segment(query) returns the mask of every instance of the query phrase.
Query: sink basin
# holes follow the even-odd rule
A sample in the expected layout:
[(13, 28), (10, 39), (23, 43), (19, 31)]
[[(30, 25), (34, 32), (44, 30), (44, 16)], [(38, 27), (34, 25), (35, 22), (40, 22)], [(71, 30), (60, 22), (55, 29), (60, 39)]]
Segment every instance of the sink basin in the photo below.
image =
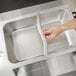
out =
[[(40, 11), (33, 13), (18, 17), (19, 18), (15, 18), (11, 20), (6, 21), (6, 22), (3, 26), (3, 31), (5, 42), (6, 49), (8, 58), (11, 63), (16, 63), (24, 61), (27, 61), (31, 59), (34, 60), (39, 61), (39, 59), (42, 60), (44, 60), (47, 55), (48, 58), (52, 57), (57, 56), (67, 53), (69, 53), (75, 51), (76, 47), (75, 48), (76, 42), (76, 34), (75, 30), (69, 30), (64, 32), (60, 35), (54, 40), (50, 41), (52, 40), (47, 40), (43, 34), (42, 30), (57, 26), (61, 26), (61, 24), (65, 23), (71, 19), (72, 19), (72, 18), (71, 14), (67, 8), (68, 7), (56, 7), (58, 8), (49, 9), (42, 11)], [(28, 63), (32, 63), (31, 61)], [(33, 59), (36, 58), (38, 59)]]

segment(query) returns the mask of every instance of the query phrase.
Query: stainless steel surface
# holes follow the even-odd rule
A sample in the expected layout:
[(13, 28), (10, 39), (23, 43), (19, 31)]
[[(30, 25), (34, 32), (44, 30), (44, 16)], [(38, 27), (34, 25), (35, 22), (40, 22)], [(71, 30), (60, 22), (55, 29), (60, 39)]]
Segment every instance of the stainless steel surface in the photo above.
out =
[[(53, 40), (49, 40), (47, 39), (47, 43), (48, 43), (48, 53), (52, 53), (53, 52), (59, 51), (60, 48), (62, 52), (62, 48), (66, 49), (68, 47), (70, 46), (69, 44), (68, 41), (64, 32), (57, 37), (56, 39)], [(62, 13), (59, 14), (58, 12), (57, 16), (54, 15), (54, 16), (52, 14), (50, 16), (48, 12), (44, 17), (47, 15), (49, 15), (48, 17), (51, 17), (47, 20), (47, 23), (44, 23), (42, 27), (43, 30), (48, 29), (56, 26), (60, 26), (62, 23), (61, 20), (58, 20), (59, 15), (60, 16), (60, 14), (62, 14)], [(56, 17), (55, 19), (54, 17)], [(53, 20), (51, 18), (53, 18)], [(57, 12), (57, 11), (56, 12)], [(54, 14), (54, 13), (53, 14)], [(52, 16), (52, 17), (51, 16)]]
[[(43, 53), (43, 46), (42, 41), (38, 32), (37, 29), (36, 24), (37, 26), (36, 16), (32, 17), (30, 17), (26, 19), (26, 18), (21, 20), (9, 23), (5, 25), (4, 29), (5, 33), (6, 43), (8, 51), (6, 52), (8, 52), (8, 56), (10, 59), (11, 61), (11, 59), (13, 60), (15, 59), (11, 58), (12, 53), (14, 56), (15, 54), (16, 59), (19, 60), (23, 60), (38, 56), (42, 55)], [(10, 26), (11, 29), (9, 29)], [(9, 42), (8, 40), (9, 37)], [(10, 46), (9, 44), (10, 42)]]
[[(61, 53), (61, 51), (65, 52), (65, 50), (68, 54), (70, 51), (72, 51), (70, 52), (75, 51), (76, 47), (76, 41), (75, 37), (76, 39), (76, 34), (75, 30), (68, 30), (64, 32), (57, 37), (53, 40), (51, 40), (47, 39), (47, 43), (48, 47), (47, 46), (48, 52), (48, 54), (55, 53), (60, 51)], [(50, 12), (50, 10), (47, 10), (45, 13), (44, 11), (40, 14), (41, 18), (40, 16), (41, 24), (42, 31), (43, 30), (48, 29), (54, 27), (60, 26), (65, 23), (69, 21), (70, 19), (71, 14), (70, 13), (68, 14), (69, 13), (65, 10), (59, 9), (61, 10), (55, 10)], [(72, 49), (73, 48), (75, 49)]]
[(47, 58), (48, 55), (46, 54), (48, 54), (47, 49), (48, 51), (47, 46), (47, 41), (43, 33), (43, 31), (41, 27), (40, 14), (37, 14), (37, 27), (40, 35), (43, 41), (43, 53), (45, 58)]
[(59, 76), (76, 76), (76, 71), (71, 71), (73, 72), (64, 73), (66, 74), (58, 75)]
[(56, 7), (64, 5), (62, 4), (64, 3), (60, 0), (56, 0), (56, 1), (45, 3), (38, 5), (33, 6), (20, 9), (6, 12), (4, 13), (0, 13), (0, 21), (2, 21), (13, 18), (24, 15), (30, 13), (36, 12), (42, 10), (46, 10), (47, 9)]
[[(40, 45), (42, 42), (40, 34), (39, 36), (39, 31), (35, 24), (36, 24), (36, 20), (35, 17), (37, 16), (27, 17), (29, 15), (32, 13), (36, 12), (36, 14), (40, 14), (41, 23), (41, 28), (43, 29), (51, 27), (62, 24), (72, 19), (72, 16), (68, 7), (66, 6), (60, 6), (63, 5), (63, 4), (61, 0), (58, 0), (54, 2), (55, 3), (51, 2), (35, 6), (30, 7), (8, 12), (0, 14), (0, 48), (3, 53), (1, 55), (0, 59), (1, 63), (0, 64), (0, 71), (1, 73), (5, 71), (2, 70), (5, 70), (19, 68), (19, 76), (22, 72), (22, 75), (27, 75), (27, 72), (29, 76), (45, 76), (50, 76), (50, 72), (53, 72), (55, 68), (52, 69), (51, 66), (54, 67), (58, 65), (60, 66), (62, 67), (56, 69), (59, 69), (55, 71), (61, 70), (59, 71), (63, 74), (64, 70), (65, 72), (69, 71), (71, 74), (71, 71), (75, 70), (76, 67), (73, 66), (76, 64), (74, 61), (76, 61), (75, 59), (73, 62), (72, 59), (73, 57), (70, 56), (66, 53), (70, 53), (76, 50), (75, 48), (76, 38), (76, 32), (73, 30), (66, 31), (66, 32), (62, 34), (53, 41), (48, 41), (47, 39), (48, 49), (49, 49), (48, 52), (50, 53), (46, 54), (49, 56), (46, 58), (49, 58), (48, 61), (50, 67), (48, 67), (46, 61), (43, 61), (41, 60), (45, 60), (43, 53), (43, 51), (40, 51), (41, 49), (38, 52), (37, 56), (39, 53), (40, 52), (42, 52), (42, 56), (36, 57), (26, 60), (23, 59), (27, 59), (23, 57), (26, 57), (23, 52), (23, 56), (21, 51), (24, 51), (25, 53), (25, 50), (20, 50), (21, 54), (20, 56), (19, 52), (20, 51), (15, 49), (21, 48), (21, 49), (25, 48), (24, 45), (24, 41), (27, 41), (26, 40), (24, 35), (32, 32), (36, 30), (36, 32), (33, 32), (39, 37), (39, 41), (41, 40)], [(58, 47), (53, 46), (53, 45), (58, 45), (54, 42), (58, 40), (58, 44), (60, 47), (56, 50), (54, 50), (54, 47), (55, 49)], [(16, 45), (19, 46), (21, 47), (16, 48), (14, 46), (18, 43), (20, 43), (20, 44)], [(64, 67), (64, 64), (62, 64), (66, 61), (68, 61), (67, 65), (66, 62)], [(32, 54), (28, 52), (28, 58), (30, 54), (31, 55)], [(60, 65), (59, 64), (55, 64), (57, 63), (58, 60), (60, 63)], [(25, 26), (26, 22), (28, 25), (28, 27)], [(64, 58), (63, 54), (67, 54)], [(64, 40), (64, 42), (62, 41), (60, 42), (59, 40)], [(53, 51), (49, 48), (52, 47)], [(22, 42), (22, 46), (21, 46), (20, 46), (21, 42)], [(66, 47), (70, 45), (72, 47)], [(51, 64), (50, 62), (52, 62), (52, 66)], [(67, 68), (66, 70), (63, 68)], [(17, 42), (13, 41), (16, 40)], [(63, 60), (63, 63), (62, 62), (61, 60)], [(31, 35), (30, 35), (31, 37), (33, 36)], [(61, 37), (62, 35), (63, 37), (63, 38)], [(19, 38), (22, 37), (24, 37), (23, 38)], [(51, 58), (52, 60), (52, 61), (50, 60)], [(17, 62), (19, 61), (21, 61), (21, 62)], [(40, 61), (42, 61), (42, 62), (38, 62)], [(31, 52), (33, 51), (32, 49)], [(20, 60), (24, 60), (24, 61), (23, 61)], [(34, 63), (37, 62), (39, 63)], [(32, 65), (27, 65), (30, 64)], [(17, 28), (16, 26), (17, 24)], [(30, 49), (29, 47), (28, 49)], [(36, 51), (35, 53), (37, 53)], [(74, 56), (73, 54), (72, 56)], [(76, 59), (76, 57), (74, 58)], [(55, 61), (54, 59), (55, 57)], [(53, 63), (54, 61), (55, 63)], [(25, 74), (24, 72), (25, 70)], [(60, 7), (57, 7), (58, 6)], [(30, 22), (27, 22), (28, 21)], [(8, 26), (5, 26), (6, 25)], [(31, 29), (31, 32), (30, 31)], [(42, 35), (42, 32), (41, 33)], [(31, 38), (30, 39), (31, 41)], [(24, 38), (24, 40), (23, 39)]]
[(48, 2), (55, 1), (53, 0), (37, 0), (39, 1), (35, 0), (37, 1), (33, 0), (9, 0), (5, 1), (7, 0), (4, 0), (0, 1), (0, 13), (9, 11), (18, 9), (23, 8), (25, 8), (31, 6), (42, 4)]
[(63, 76), (61, 75), (65, 76), (66, 72), (67, 74), (70, 73), (68, 76), (71, 74), (72, 76), (72, 71), (75, 71), (76, 69), (75, 68), (75, 64), (73, 59), (72, 54), (66, 54), (61, 56), (60, 56), (50, 59), (49, 58), (46, 62), (46, 60), (34, 63), (28, 65), (22, 66), (17, 69), (19, 69), (17, 73), (17, 76)]
[[(18, 62), (16, 61), (26, 60), (37, 57), (42, 56), (44, 56), (44, 51), (45, 49), (43, 48), (47, 48), (46, 51), (48, 48), (48, 52), (49, 54), (54, 53), (58, 51), (63, 51), (63, 47), (65, 51), (69, 46), (73, 46), (76, 44), (74, 44), (76, 40), (75, 38), (76, 38), (75, 34), (76, 34), (75, 30), (71, 30), (63, 33), (56, 38), (55, 40), (49, 41), (47, 39), (47, 43), (44, 43), (47, 45), (48, 43), (48, 47), (44, 45), (43, 44), (45, 38), (42, 38), (45, 36), (40, 36), (43, 34), (41, 30), (39, 33), (39, 30), (37, 26), (38, 25), (39, 25), (37, 22), (37, 17), (38, 19), (37, 15), (39, 12), (40, 16), (40, 28), (41, 26), (42, 30), (57, 26), (58, 25), (60, 25), (68, 21), (69, 19), (70, 21), (69, 13), (65, 10), (61, 8), (57, 9), (58, 8), (53, 9), (52, 10), (50, 9), (42, 11), (35, 13), (30, 14), (26, 16), (22, 16), (22, 17), (16, 20), (11, 21), (5, 24), (3, 28), (5, 40), (6, 44), (7, 52), (9, 60), (10, 61), (14, 63)], [(72, 50), (70, 51), (74, 51), (76, 50)], [(72, 36), (70, 35), (73, 34)], [(41, 31), (41, 35), (40, 33)]]
[(40, 62), (34, 63), (29, 65), (20, 67), (18, 72), (18, 76), (51, 76), (47, 65), (46, 61), (42, 61)]
[(13, 70), (7, 70), (5, 71), (0, 71), (0, 76), (15, 76), (15, 72), (14, 74)]
[(74, 59), (72, 55), (73, 54), (66, 54), (53, 58), (47, 60), (49, 65), (50, 72), (54, 72), (52, 73), (56, 76), (70, 72), (75, 71), (76, 69)]
[[(12, 11), (12, 13), (8, 12), (9, 13), (5, 13), (1, 15), (0, 16), (1, 19), (0, 20), (1, 21), (0, 24), (1, 28), (0, 26), (0, 41), (1, 41), (0, 43), (1, 47), (0, 47), (3, 53), (3, 54), (0, 58), (1, 63), (0, 64), (0, 68), (1, 70), (5, 68), (2, 67), (8, 68), (6, 69), (13, 68), (11, 69), (17, 68), (21, 66), (26, 65), (40, 61), (45, 60), (44, 54), (43, 45), (41, 45), (41, 48), (39, 48), (40, 50), (35, 52), (35, 53), (40, 56), (37, 56), (33, 57), (32, 59), (32, 57), (34, 53), (34, 52), (32, 49), (31, 52), (33, 51), (33, 53), (27, 52), (24, 50), (20, 50), (21, 54), (21, 56), (18, 51), (20, 51), (15, 49), (21, 48), (22, 49), (27, 47), (24, 47), (23, 43), (25, 42), (23, 41), (28, 41), (25, 38), (25, 33), (30, 33), (30, 36), (32, 37), (30, 30), (32, 31), (32, 33), (36, 30), (35, 34), (39, 37), (40, 44), (42, 44), (43, 43), (44, 39), (41, 35), (43, 34), (41, 30), (40, 32), (40, 28), (45, 29), (44, 28), (46, 27), (47, 28), (51, 27), (62, 24), (70, 20), (71, 18), (72, 20), (72, 16), (70, 12), (68, 7), (67, 6), (63, 6), (52, 8), (53, 6), (52, 4), (51, 8), (50, 7), (51, 4), (49, 2), (48, 4), (44, 4), (41, 6), (42, 5), (35, 7), (34, 6), (34, 10), (30, 8), (18, 10), (16, 11)], [(71, 53), (71, 52), (75, 51), (76, 33), (74, 30), (71, 30), (67, 31), (61, 35), (59, 37), (60, 39), (62, 35), (63, 37), (62, 41), (63, 39), (65, 42), (65, 47), (62, 42), (64, 41), (59, 42), (59, 41), (58, 37), (56, 41), (55, 39), (56, 42), (58, 40), (58, 42), (60, 46), (59, 48), (58, 46), (58, 50), (52, 50), (54, 51), (49, 50), (47, 55), (48, 57), (46, 58), (53, 58), (67, 53)], [(40, 16), (40, 27), (38, 30), (39, 25), (38, 27), (35, 25), (37, 20), (37, 14), (41, 15)], [(46, 47), (44, 48), (50, 49), (49, 45), (51, 46), (51, 42), (52, 42), (52, 44), (56, 45), (53, 41), (48, 41), (48, 48)], [(55, 45), (54, 47), (52, 47), (50, 48), (54, 49)], [(26, 58), (25, 54), (28, 55)], [(17, 46), (16, 48), (12, 46)], [(67, 47), (67, 46), (71, 46), (72, 47)], [(29, 58), (29, 55), (30, 55), (31, 58)], [(17, 45), (15, 44), (20, 43)], [(23, 54), (22, 51), (24, 51), (24, 52)], [(27, 25), (24, 24), (28, 23), (27, 24)], [(19, 45), (22, 44), (22, 46)], [(42, 55), (39, 54), (43, 53), (42, 54)], [(24, 38), (19, 38), (22, 37)], [(41, 50), (42, 47), (42, 52)], [(37, 9), (38, 7), (38, 11)], [(47, 8), (50, 8), (50, 9), (49, 9)], [(33, 30), (34, 28), (35, 30)], [(31, 41), (31, 37), (30, 39)], [(33, 46), (32, 44), (31, 46)], [(60, 48), (61, 46), (61, 50)], [(30, 49), (29, 47), (28, 49)], [(27, 54), (25, 53), (29, 53)], [(45, 10), (46, 9), (48, 10)], [(8, 16), (5, 16), (6, 15)]]

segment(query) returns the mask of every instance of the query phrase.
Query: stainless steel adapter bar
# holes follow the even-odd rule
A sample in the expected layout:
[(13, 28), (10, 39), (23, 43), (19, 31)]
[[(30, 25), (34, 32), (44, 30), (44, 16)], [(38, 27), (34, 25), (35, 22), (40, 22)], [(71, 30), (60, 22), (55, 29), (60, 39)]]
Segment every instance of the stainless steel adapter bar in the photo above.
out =
[(43, 34), (43, 30), (42, 32), (40, 21), (40, 16), (38, 12), (37, 17), (37, 28), (42, 39), (43, 43), (43, 52), (46, 59), (47, 57), (47, 53), (48, 55), (47, 50), (47, 42), (45, 36)]

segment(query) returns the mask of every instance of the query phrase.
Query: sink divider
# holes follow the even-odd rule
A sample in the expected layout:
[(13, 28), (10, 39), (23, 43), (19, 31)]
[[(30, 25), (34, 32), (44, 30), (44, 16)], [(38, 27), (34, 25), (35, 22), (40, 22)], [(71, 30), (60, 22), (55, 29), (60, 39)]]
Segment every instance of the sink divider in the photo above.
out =
[(42, 31), (40, 18), (40, 14), (38, 12), (37, 17), (37, 28), (42, 39), (43, 43), (43, 51), (46, 62), (47, 65), (51, 76), (56, 76), (54, 73), (53, 69), (51, 68), (53, 67), (49, 67), (50, 65), (49, 66), (49, 62), (48, 58), (49, 60), (48, 55), (48, 46), (45, 36), (43, 35), (43, 31)]
[(47, 58), (47, 53), (48, 55), (47, 50), (47, 42), (45, 36), (44, 37), (43, 32), (41, 28), (40, 15), (38, 12), (37, 17), (37, 28), (40, 35), (43, 42), (43, 49), (44, 57)]

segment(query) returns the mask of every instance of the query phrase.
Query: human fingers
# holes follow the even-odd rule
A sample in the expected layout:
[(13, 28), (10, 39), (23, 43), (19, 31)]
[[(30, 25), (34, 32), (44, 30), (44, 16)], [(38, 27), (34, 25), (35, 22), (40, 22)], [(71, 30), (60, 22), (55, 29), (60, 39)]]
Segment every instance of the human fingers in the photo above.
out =
[(52, 33), (48, 30), (44, 30), (43, 33), (45, 36), (48, 36)]

